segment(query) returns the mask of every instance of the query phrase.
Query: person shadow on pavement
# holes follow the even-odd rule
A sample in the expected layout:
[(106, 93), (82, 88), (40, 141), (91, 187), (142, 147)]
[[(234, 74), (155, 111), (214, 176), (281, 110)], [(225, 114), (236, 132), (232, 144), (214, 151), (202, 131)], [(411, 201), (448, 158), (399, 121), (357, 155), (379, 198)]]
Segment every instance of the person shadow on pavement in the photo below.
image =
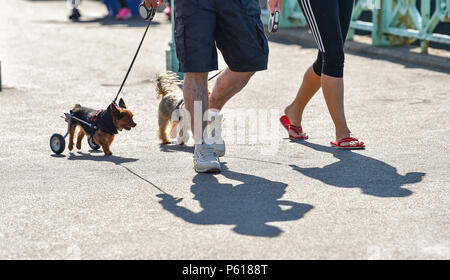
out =
[(277, 237), (283, 232), (280, 228), (266, 223), (273, 222), (294, 221), (300, 219), (313, 208), (313, 206), (285, 200), (279, 200), (285, 192), (288, 185), (281, 182), (271, 181), (264, 178), (228, 170), (225, 164), (222, 164), (222, 175), (229, 179), (241, 182), (241, 184), (234, 186), (229, 183), (219, 183), (215, 175), (198, 173), (194, 178), (191, 192), (195, 195), (194, 200), (198, 200), (203, 209), (198, 213), (177, 204), (183, 199), (177, 199), (167, 194), (157, 195), (162, 199), (160, 203), (164, 209), (187, 222), (200, 225), (234, 225), (233, 231), (239, 234), (262, 237)]
[(427, 173), (417, 172), (410, 172), (405, 175), (398, 174), (396, 168), (382, 161), (353, 152), (349, 150), (340, 150), (333, 147), (329, 147), (305, 141), (297, 141), (295, 142), (318, 151), (333, 154), (339, 161), (320, 168), (316, 167), (312, 168), (304, 168), (294, 165), (289, 165), (295, 170), (306, 176), (313, 178), (329, 185), (345, 188), (360, 188), (364, 194), (380, 197), (405, 197), (410, 195), (414, 192), (402, 187), (407, 184), (412, 184), (420, 182)]

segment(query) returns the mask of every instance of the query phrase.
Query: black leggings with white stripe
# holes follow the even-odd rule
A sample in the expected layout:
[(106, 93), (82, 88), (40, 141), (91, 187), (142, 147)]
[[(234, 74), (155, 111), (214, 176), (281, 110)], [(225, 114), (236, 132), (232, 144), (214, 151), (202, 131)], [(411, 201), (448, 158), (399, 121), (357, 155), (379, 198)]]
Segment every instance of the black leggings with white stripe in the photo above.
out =
[(318, 56), (313, 66), (314, 71), (319, 77), (323, 73), (326, 75), (339, 78), (343, 77), (344, 61), (344, 43), (347, 36), (352, 14), (353, 4), (353, 0), (298, 0), (301, 7), (306, 18), (319, 50)]

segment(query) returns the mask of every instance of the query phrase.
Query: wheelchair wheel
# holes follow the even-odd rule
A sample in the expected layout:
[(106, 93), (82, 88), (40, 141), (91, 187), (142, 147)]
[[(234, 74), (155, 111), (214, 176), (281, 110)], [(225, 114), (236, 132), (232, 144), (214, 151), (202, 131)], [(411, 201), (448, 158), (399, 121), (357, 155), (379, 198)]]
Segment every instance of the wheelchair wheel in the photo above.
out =
[(100, 146), (96, 144), (93, 138), (94, 137), (88, 137), (88, 143), (91, 148), (91, 149), (96, 150), (97, 150), (101, 147)]
[(50, 139), (50, 147), (52, 151), (56, 154), (60, 154), (64, 151), (65, 147), (65, 140), (63, 136), (59, 134), (53, 134)]

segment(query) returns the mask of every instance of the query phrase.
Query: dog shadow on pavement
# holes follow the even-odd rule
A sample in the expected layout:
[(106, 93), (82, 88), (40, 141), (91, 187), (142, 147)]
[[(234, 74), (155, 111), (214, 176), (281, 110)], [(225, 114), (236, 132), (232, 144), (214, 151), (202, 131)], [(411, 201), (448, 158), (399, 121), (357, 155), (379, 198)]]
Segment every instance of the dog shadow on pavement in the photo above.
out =
[(194, 178), (191, 192), (195, 195), (194, 200), (198, 200), (203, 209), (199, 212), (195, 212), (182, 206), (176, 205), (183, 199), (178, 199), (166, 194), (157, 195), (162, 199), (160, 203), (164, 209), (187, 222), (200, 225), (234, 225), (233, 231), (239, 234), (252, 236), (267, 237), (277, 237), (283, 232), (280, 228), (266, 223), (299, 220), (314, 207), (313, 206), (285, 200), (280, 200), (286, 191), (287, 184), (270, 180), (260, 177), (228, 170), (223, 162), (221, 175), (229, 179), (242, 182), (235, 186), (229, 183), (219, 183), (215, 175), (198, 173)]
[(311, 168), (304, 168), (294, 165), (289, 165), (295, 170), (306, 176), (320, 181), (328, 185), (345, 188), (360, 188), (364, 194), (380, 197), (405, 197), (410, 195), (414, 192), (402, 187), (407, 184), (412, 184), (420, 182), (427, 173), (417, 172), (410, 172), (405, 175), (399, 175), (396, 168), (382, 161), (347, 150), (340, 150), (333, 147), (329, 147), (305, 141), (295, 141), (295, 142), (318, 151), (333, 154), (339, 161), (328, 165), (321, 168), (317, 167)]
[[(124, 163), (135, 162), (139, 160), (140, 159), (132, 158), (121, 157), (113, 155), (109, 156), (104, 156), (102, 151), (101, 155), (96, 156), (90, 153), (78, 152), (74, 153), (70, 151), (68, 158), (66, 159), (71, 160), (86, 160), (90, 161), (107, 162), (111, 162), (120, 165)], [(100, 154), (100, 152), (96, 151), (92, 152)]]

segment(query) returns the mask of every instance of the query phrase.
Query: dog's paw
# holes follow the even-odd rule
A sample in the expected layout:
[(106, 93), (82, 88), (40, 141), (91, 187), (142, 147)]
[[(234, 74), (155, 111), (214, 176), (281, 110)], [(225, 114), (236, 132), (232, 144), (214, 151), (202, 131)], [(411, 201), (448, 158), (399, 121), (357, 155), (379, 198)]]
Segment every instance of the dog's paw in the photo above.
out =
[(106, 156), (111, 156), (113, 153), (110, 151), (106, 152), (103, 154)]
[(73, 143), (69, 143), (68, 147), (69, 151), (72, 151), (73, 149)]
[(81, 143), (77, 143), (76, 147), (77, 147), (78, 150), (81, 150)]

